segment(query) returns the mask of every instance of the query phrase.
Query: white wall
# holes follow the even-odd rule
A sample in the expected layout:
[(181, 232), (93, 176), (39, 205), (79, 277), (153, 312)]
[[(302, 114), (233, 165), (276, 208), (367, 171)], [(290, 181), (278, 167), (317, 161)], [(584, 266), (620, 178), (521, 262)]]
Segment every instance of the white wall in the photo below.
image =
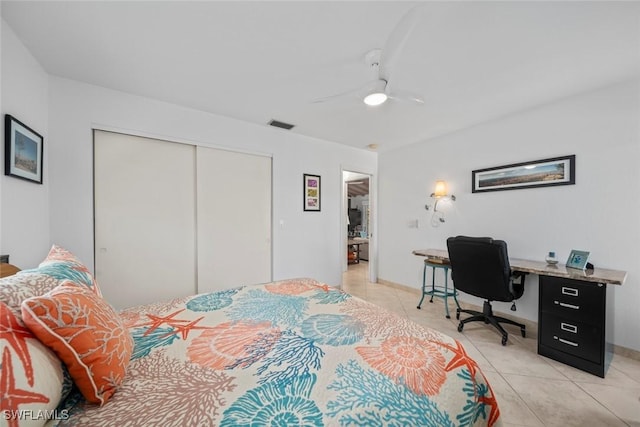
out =
[[(273, 279), (307, 276), (332, 284), (340, 284), (343, 250), (340, 225), (343, 218), (341, 207), (342, 175), (341, 167), (345, 164), (370, 173), (376, 173), (377, 154), (336, 144), (300, 136), (280, 129), (254, 125), (146, 98), (131, 95), (56, 77), (50, 77), (50, 127), (51, 239), (74, 252), (93, 269), (92, 128), (97, 127), (162, 139), (229, 148), (273, 155)], [(303, 212), (302, 188), (304, 172), (322, 176), (322, 212)], [(153, 284), (140, 284), (152, 291)], [(246, 259), (247, 268), (251, 268), (251, 259)]]
[[(1, 25), (1, 49), (2, 55), (0, 97), (1, 101), (0, 110), (2, 114), (0, 122), (0, 134), (3, 142), (0, 151), (0, 166), (3, 170), (0, 176), (0, 254), (10, 254), (10, 262), (24, 269), (35, 267), (48, 253), (50, 241), (49, 228), (49, 178), (48, 101), (48, 75), (21, 42), (17, 38), (8, 25), (2, 20)], [(43, 185), (4, 175), (4, 119), (4, 114), (10, 114), (44, 137), (43, 164)]]
[[(613, 343), (640, 351), (640, 310), (640, 265), (637, 253), (640, 240), (640, 175), (638, 165), (640, 157), (640, 82), (633, 81), (587, 93), (387, 153), (381, 153), (379, 159), (379, 278), (416, 288), (420, 287), (422, 260), (412, 255), (410, 251), (420, 248), (446, 248), (446, 237), (462, 234), (499, 238), (508, 241), (510, 257), (543, 260), (547, 252), (553, 250), (563, 262), (572, 248), (591, 251), (591, 260), (596, 266), (627, 271), (629, 276), (623, 286), (609, 286), (607, 296), (615, 301)], [(471, 194), (471, 170), (570, 154), (576, 154), (576, 185)], [(423, 208), (437, 179), (445, 179), (449, 185), (449, 192), (457, 196), (457, 201), (442, 206), (446, 213), (446, 222), (436, 229), (429, 225), (430, 213)], [(533, 320), (537, 319), (538, 277), (528, 277), (525, 294), (518, 304), (518, 315)], [(509, 312), (507, 303), (493, 303), (497, 311)], [(417, 219), (421, 227), (412, 229), (409, 224)], [(464, 296), (467, 301), (482, 302)]]

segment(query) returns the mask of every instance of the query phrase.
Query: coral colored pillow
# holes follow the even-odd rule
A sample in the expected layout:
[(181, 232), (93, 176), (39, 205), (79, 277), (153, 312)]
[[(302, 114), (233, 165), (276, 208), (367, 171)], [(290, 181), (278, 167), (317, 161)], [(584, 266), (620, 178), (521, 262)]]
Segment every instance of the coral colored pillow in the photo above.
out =
[(22, 304), (22, 313), (23, 321), (39, 340), (54, 351), (66, 365), (72, 378), (87, 401), (94, 403), (104, 404), (113, 394), (124, 378), (133, 347), (133, 340), (115, 310), (105, 301), (86, 287), (70, 281), (66, 281), (45, 295), (25, 299)]

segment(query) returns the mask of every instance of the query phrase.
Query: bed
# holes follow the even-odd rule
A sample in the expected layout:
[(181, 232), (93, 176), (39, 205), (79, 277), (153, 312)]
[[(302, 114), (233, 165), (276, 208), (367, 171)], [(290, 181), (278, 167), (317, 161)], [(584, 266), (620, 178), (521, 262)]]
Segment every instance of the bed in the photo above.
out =
[[(103, 401), (94, 404), (78, 388), (82, 381), (68, 380), (74, 362), (60, 363), (62, 391), (47, 404), (55, 410), (44, 415), (42, 424), (57, 426), (161, 426), (355, 425), (488, 426), (500, 424), (500, 414), (494, 394), (483, 373), (458, 341), (437, 331), (420, 326), (391, 312), (312, 279), (304, 278), (248, 286), (212, 293), (196, 295), (132, 308), (113, 314), (119, 323), (107, 330), (122, 329), (121, 345), (115, 347), (124, 367), (122, 376), (109, 374), (110, 395)], [(77, 272), (87, 278), (90, 273), (73, 257), (72, 274), (57, 269), (55, 289), (52, 283), (15, 298), (17, 277), (40, 273), (20, 272), (7, 287), (0, 282), (0, 300), (7, 308), (2, 318), (13, 316), (30, 331), (37, 335), (38, 326), (30, 327), (42, 302), (36, 294), (47, 289), (47, 293), (63, 288), (81, 294), (83, 298), (100, 299), (96, 283), (89, 277), (79, 290)], [(48, 348), (47, 339), (37, 336), (28, 343)], [(3, 373), (12, 355), (6, 345), (3, 351)], [(32, 425), (11, 418), (8, 425)], [(12, 369), (21, 368), (21, 357), (16, 357)], [(25, 409), (37, 403), (18, 404), (16, 409)], [(30, 389), (27, 382), (17, 388)], [(45, 317), (54, 313), (49, 306)]]

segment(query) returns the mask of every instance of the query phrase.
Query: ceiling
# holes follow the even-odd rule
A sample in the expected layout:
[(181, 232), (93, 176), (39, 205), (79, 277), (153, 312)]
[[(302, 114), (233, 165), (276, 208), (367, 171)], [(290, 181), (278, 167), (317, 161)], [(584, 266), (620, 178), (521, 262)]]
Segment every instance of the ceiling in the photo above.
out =
[(347, 193), (348, 197), (365, 196), (369, 195), (369, 181), (368, 177), (366, 178), (355, 181), (347, 181)]
[(343, 171), (343, 180), (347, 186), (347, 196), (350, 197), (361, 196), (365, 196), (369, 194), (369, 175), (356, 172), (348, 171)]
[[(315, 1), (257, 2), (123, 1), (21, 2), (4, 0), (1, 4), (1, 15), (49, 74), (152, 98), (265, 126), (272, 118), (296, 125), (291, 132), (363, 148), (376, 143), (380, 152), (441, 135), (571, 95), (637, 77), (640, 70), (640, 2), (456, 2)], [(379, 107), (367, 107), (353, 95), (318, 103), (313, 100), (359, 88), (372, 79), (372, 71), (365, 61), (365, 54), (375, 48), (383, 48), (383, 58), (394, 58), (387, 66), (391, 90), (411, 92), (424, 98), (424, 105), (392, 100)], [(409, 10), (414, 26), (398, 25)], [(400, 36), (406, 36), (405, 43), (394, 43)]]

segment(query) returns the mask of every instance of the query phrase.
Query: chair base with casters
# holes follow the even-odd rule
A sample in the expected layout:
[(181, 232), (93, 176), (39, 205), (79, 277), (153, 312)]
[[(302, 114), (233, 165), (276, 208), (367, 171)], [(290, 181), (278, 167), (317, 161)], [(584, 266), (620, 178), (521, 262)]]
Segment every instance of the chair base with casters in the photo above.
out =
[[(445, 315), (449, 320), (450, 316), (448, 306), (448, 297), (453, 297), (458, 310), (460, 307), (457, 298), (457, 292), (453, 286), (449, 290), (448, 281), (448, 274), (450, 265), (447, 263), (435, 263), (425, 260), (424, 264), (422, 286), (422, 296), (416, 308), (420, 309), (425, 296), (430, 295), (429, 303), (433, 303), (434, 296), (444, 299), (445, 311)], [(442, 269), (444, 276), (444, 286), (435, 284), (436, 269)], [(429, 266), (432, 270), (432, 281), (430, 290), (427, 289), (426, 279), (427, 269)]]
[(508, 337), (508, 334), (500, 323), (506, 323), (520, 327), (522, 337), (526, 337), (526, 327), (525, 325), (503, 317), (494, 315), (490, 301), (485, 301), (483, 305), (483, 312), (472, 310), (458, 308), (456, 311), (456, 319), (460, 319), (460, 313), (462, 312), (473, 315), (471, 317), (461, 320), (458, 326), (458, 331), (462, 332), (465, 323), (477, 321), (483, 321), (487, 324), (491, 324), (502, 334), (502, 345), (506, 345)]

